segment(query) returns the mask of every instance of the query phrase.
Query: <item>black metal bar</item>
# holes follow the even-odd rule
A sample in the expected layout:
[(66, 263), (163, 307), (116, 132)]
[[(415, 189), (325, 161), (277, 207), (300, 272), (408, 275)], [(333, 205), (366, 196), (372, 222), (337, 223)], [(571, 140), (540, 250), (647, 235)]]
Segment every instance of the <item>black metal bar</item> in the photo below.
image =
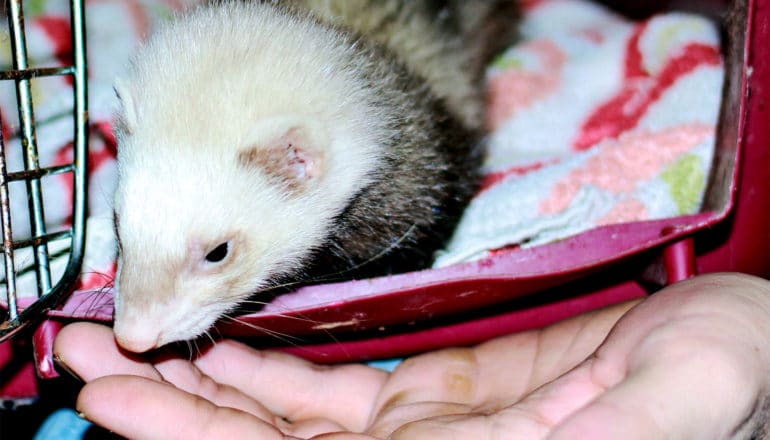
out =
[(75, 171), (75, 164), (67, 164), (65, 165), (44, 168), (40, 168), (33, 170), (27, 170), (8, 173), (7, 178), (8, 181), (19, 181), (33, 179), (38, 179), (42, 177)]
[(62, 281), (59, 285), (60, 290), (69, 290), (76, 280), (80, 273), (85, 246), (86, 229), (88, 209), (87, 200), (88, 170), (88, 147), (89, 125), (87, 75), (86, 18), (85, 9), (85, 0), (70, 0), (71, 8), (72, 39), (74, 71), (74, 83), (73, 87), (74, 103), (74, 170), (72, 231), (73, 237), (69, 263)]
[(13, 80), (32, 79), (40, 77), (61, 76), (72, 75), (75, 69), (71, 66), (61, 67), (41, 68), (14, 70), (4, 71), (0, 72), (0, 80)]
[[(24, 166), (26, 170), (38, 170), (39, 164), (32, 94), (30, 80), (24, 78), (15, 80), (19, 117), (19, 121), (22, 128), (22, 146), (24, 150)], [(13, 66), (15, 70), (28, 70), (28, 62), (24, 24), (23, 8), (21, 0), (7, 0), (9, 4), (9, 16)], [(39, 179), (31, 179), (25, 181), (27, 189), (30, 225), (33, 236), (43, 236), (46, 232), (44, 206), (41, 183)], [(39, 298), (51, 290), (51, 277), (47, 243), (36, 246), (34, 254)]]
[[(72, 237), (72, 229), (52, 233), (48, 233), (42, 236), (27, 239), (17, 240), (12, 242), (10, 248), (14, 250), (30, 247), (34, 247), (54, 241)], [(5, 242), (0, 248), (0, 252), (5, 252), (8, 247)]]
[[(33, 274), (35, 269), (33, 263), (25, 265), (16, 265), (16, 270), (15, 274), (17, 279), (29, 274)], [(64, 247), (64, 248), (51, 252), (51, 256), (52, 260), (55, 260), (63, 258), (67, 258), (71, 251), (71, 247), (69, 246)], [(5, 283), (6, 280), (4, 278), (0, 278), (0, 283)], [(49, 243), (57, 241), (58, 240), (49, 240)], [(70, 236), (64, 238), (71, 238), (71, 234)]]
[(2, 134), (0, 132), (0, 212), (3, 240), (2, 252), (4, 257), (5, 279), (5, 295), (9, 313), (9, 320), (15, 320), (18, 316), (18, 309), (16, 283), (16, 274), (14, 264), (14, 247), (12, 230), (9, 192), (6, 162), (5, 145)]

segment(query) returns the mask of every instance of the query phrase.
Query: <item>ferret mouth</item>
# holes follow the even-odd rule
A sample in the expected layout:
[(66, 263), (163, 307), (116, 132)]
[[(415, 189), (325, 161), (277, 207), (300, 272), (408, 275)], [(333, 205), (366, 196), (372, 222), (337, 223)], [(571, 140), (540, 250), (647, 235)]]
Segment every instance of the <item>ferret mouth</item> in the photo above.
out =
[(193, 314), (184, 314), (181, 318), (168, 320), (159, 333), (156, 347), (160, 347), (172, 343), (190, 341), (196, 339), (204, 334), (211, 329), (214, 323), (221, 315), (211, 315), (203, 308), (198, 310)]
[(194, 340), (203, 335), (208, 327), (205, 325), (205, 321), (200, 321), (191, 325), (187, 325), (183, 328), (177, 329), (171, 332), (162, 332), (159, 336), (156, 348), (158, 348), (168, 344), (185, 342)]

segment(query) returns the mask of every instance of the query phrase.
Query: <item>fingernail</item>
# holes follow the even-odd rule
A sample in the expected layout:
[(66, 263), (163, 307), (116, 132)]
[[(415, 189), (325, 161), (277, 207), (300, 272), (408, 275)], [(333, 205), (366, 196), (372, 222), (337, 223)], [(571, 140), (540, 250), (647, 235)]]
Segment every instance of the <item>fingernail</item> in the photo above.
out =
[(79, 376), (62, 361), (58, 354), (54, 354), (53, 359), (58, 369), (70, 376), (81, 383), (85, 383), (85, 381)]

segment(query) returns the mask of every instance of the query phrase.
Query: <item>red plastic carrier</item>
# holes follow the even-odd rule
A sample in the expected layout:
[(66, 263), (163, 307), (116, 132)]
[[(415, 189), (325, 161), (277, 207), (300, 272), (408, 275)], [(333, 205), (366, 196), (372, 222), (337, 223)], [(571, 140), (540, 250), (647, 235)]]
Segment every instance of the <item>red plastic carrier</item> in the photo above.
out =
[[(532, 248), (503, 251), (483, 261), (383, 278), (303, 288), (302, 294), (322, 297), (332, 291), (349, 299), (283, 313), (258, 313), (241, 318), (250, 326), (229, 323), (219, 327), (222, 335), (254, 339), (256, 327), (293, 336), (285, 350), (322, 363), (398, 356), (440, 347), (473, 344), (500, 335), (541, 326), (595, 308), (651, 293), (662, 286), (701, 272), (734, 271), (770, 276), (770, 82), (770, 64), (766, 56), (770, 42), (770, 0), (753, 0), (741, 5), (723, 1), (683, 2), (610, 2), (613, 7), (636, 18), (677, 6), (723, 19), (725, 26), (726, 81), (719, 125), (715, 159), (702, 212), (689, 216), (600, 227), (558, 242)], [(275, 337), (261, 337), (255, 344), (275, 343)]]
[[(695, 215), (601, 227), (555, 243), (529, 248), (503, 251), (484, 261), (394, 276), (303, 288), (303, 295), (346, 294), (347, 299), (283, 313), (260, 312), (241, 318), (247, 325), (230, 323), (218, 327), (223, 336), (244, 338), (261, 347), (276, 347), (318, 362), (334, 362), (394, 357), (436, 348), (477, 343), (499, 335), (542, 326), (585, 311), (654, 292), (662, 286), (702, 272), (738, 271), (767, 277), (770, 273), (770, 61), (767, 56), (770, 43), (770, 0), (726, 1), (621, 1), (609, 2), (614, 8), (635, 18), (676, 7), (702, 13), (721, 19), (725, 30), (726, 78), (714, 165), (702, 212)], [(0, 346), (0, 396), (17, 396), (29, 391), (32, 365), (20, 368), (12, 375), (4, 374), (12, 345), (4, 344)], [(40, 366), (45, 374), (51, 374), (50, 337), (37, 339)], [(51, 315), (66, 319), (77, 315), (64, 310)], [(276, 333), (291, 335), (282, 341), (265, 334)]]

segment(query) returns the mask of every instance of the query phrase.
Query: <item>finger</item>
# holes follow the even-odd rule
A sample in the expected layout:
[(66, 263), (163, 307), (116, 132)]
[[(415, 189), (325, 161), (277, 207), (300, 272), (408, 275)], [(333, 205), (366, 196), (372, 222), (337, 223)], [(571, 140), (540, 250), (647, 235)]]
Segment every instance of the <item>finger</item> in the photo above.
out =
[(77, 402), (77, 409), (88, 419), (116, 433), (128, 438), (201, 439), (222, 438), (240, 438), (285, 439), (284, 435), (275, 427), (244, 412), (235, 409), (219, 407), (199, 396), (187, 393), (170, 385), (135, 376), (109, 376), (94, 380), (83, 388)]
[[(445, 416), (451, 416), (470, 413), (473, 409), (465, 405), (440, 402), (421, 402), (404, 405), (394, 407), (388, 411), (378, 414), (376, 420), (366, 432), (378, 438), (391, 438), (392, 433), (398, 430), (402, 427), (416, 422), (438, 418)], [(402, 438), (412, 438), (407, 436)]]
[(636, 302), (628, 302), (576, 317), (540, 330), (526, 332), (495, 339), (473, 348), (453, 348), (417, 356), (402, 363), (394, 372), (382, 392), (377, 407), (377, 413), (387, 412), (394, 407), (421, 402), (450, 402), (477, 408), (499, 408), (509, 405), (544, 384), (553, 380), (578, 365), (596, 349), (616, 322)]
[(133, 355), (119, 349), (115, 342), (112, 329), (102, 325), (85, 322), (79, 322), (68, 325), (61, 330), (56, 338), (54, 345), (54, 355), (58, 362), (86, 382), (109, 374), (123, 374), (141, 376), (156, 380), (162, 380), (161, 376), (150, 363), (139, 356)]
[(377, 438), (364, 434), (353, 433), (347, 432), (335, 432), (311, 437), (314, 440), (378, 440)]
[(756, 341), (761, 348), (768, 342), (766, 335), (770, 334), (770, 324), (767, 318), (770, 314), (770, 303), (765, 299), (770, 297), (770, 289), (767, 281), (758, 278), (740, 274), (710, 274), (700, 276), (668, 287), (657, 293), (625, 315), (613, 330), (613, 336), (606, 341), (599, 350), (599, 355), (612, 361), (601, 365), (620, 365), (625, 357), (636, 349), (646, 337), (657, 328), (685, 318), (695, 317), (710, 321), (713, 324), (703, 329), (707, 335), (718, 337), (726, 336), (739, 343), (735, 346), (745, 346), (745, 341)]
[(537, 439), (538, 437), (522, 435), (504, 428), (498, 430), (490, 423), (491, 419), (484, 415), (474, 414), (457, 414), (459, 415), (443, 416), (422, 420), (404, 425), (389, 436), (388, 440), (430, 440), (434, 439), (451, 440), (460, 440), (471, 439), (478, 440), (504, 438), (516, 438)]
[[(634, 354), (630, 363), (627, 377), (562, 422), (554, 434), (555, 439), (573, 439), (576, 432), (598, 439), (616, 437), (619, 432), (634, 433), (634, 438), (727, 438), (754, 412), (766, 374), (760, 373), (761, 363), (731, 352), (731, 348), (711, 339), (683, 338), (681, 330), (688, 327), (696, 334), (702, 331), (696, 323), (679, 322), (675, 325), (658, 330), (653, 334), (658, 352)], [(597, 362), (593, 375), (596, 381), (604, 380), (601, 363)], [(613, 420), (612, 424), (602, 424), (601, 420)]]
[[(554, 438), (616, 438), (622, 432), (624, 437), (643, 438), (671, 437), (676, 438), (727, 437), (752, 414), (760, 397), (758, 393), (765, 386), (769, 356), (765, 347), (770, 347), (766, 323), (770, 312), (767, 307), (768, 289), (766, 282), (757, 284), (755, 279), (730, 275), (718, 275), (701, 278), (667, 288), (633, 310), (618, 323), (594, 358), (558, 381), (539, 390), (519, 405), (558, 426)], [(570, 382), (587, 384), (593, 392), (571, 402), (558, 394), (558, 385)], [(550, 402), (558, 401), (562, 411), (556, 411)], [(580, 400), (590, 402), (583, 409)]]
[(234, 341), (224, 341), (217, 344), (195, 361), (200, 370), (218, 382), (238, 389), (263, 404), (272, 412), (293, 421), (308, 419), (330, 419), (351, 431), (361, 431), (367, 426), (375, 399), (388, 375), (383, 371), (361, 365), (346, 365), (331, 367), (321, 367), (290, 355), (274, 352), (261, 352)]
[(590, 381), (587, 368), (581, 367), (536, 391), (521, 402), (489, 411), (438, 417), (418, 421), (405, 426), (397, 431), (391, 438), (398, 439), (424, 439), (439, 438), (456, 439), (475, 438), (479, 439), (514, 438), (540, 439), (545, 437), (559, 421), (597, 396), (604, 389)]
[[(343, 433), (354, 434), (346, 432), (346, 428), (334, 422), (327, 419), (307, 419), (290, 425), (282, 430), (284, 432), (298, 438), (305, 439), (311, 439), (315, 440), (319, 438), (327, 439), (326, 435), (332, 433), (337, 435), (329, 437), (335, 439), (339, 438), (349, 439), (340, 435)], [(355, 436), (352, 438), (359, 438)], [(372, 439), (367, 437), (368, 440)]]
[(170, 358), (155, 364), (155, 368), (162, 376), (164, 380), (187, 393), (199, 396), (217, 406), (237, 409), (248, 413), (269, 423), (276, 423), (275, 415), (257, 401), (245, 394), (240, 390), (228, 385), (219, 383), (198, 369), (196, 365), (184, 359)]

